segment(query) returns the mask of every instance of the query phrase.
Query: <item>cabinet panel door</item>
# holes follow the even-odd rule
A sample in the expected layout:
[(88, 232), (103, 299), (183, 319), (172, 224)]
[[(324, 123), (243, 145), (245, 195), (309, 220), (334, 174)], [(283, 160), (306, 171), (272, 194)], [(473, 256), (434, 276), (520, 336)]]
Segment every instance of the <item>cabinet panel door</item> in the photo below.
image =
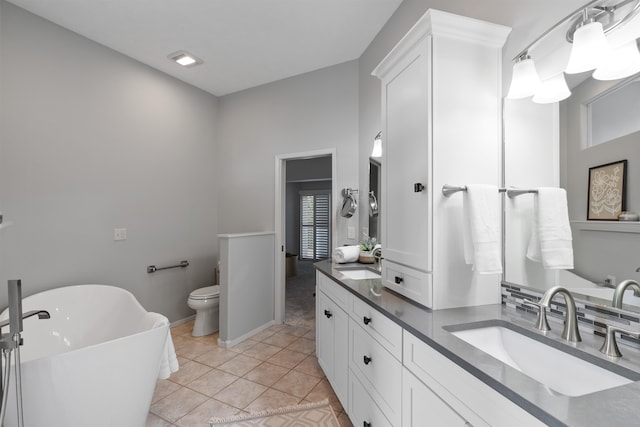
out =
[(334, 340), (333, 336), (334, 324), (333, 318), (335, 310), (332, 301), (322, 292), (316, 288), (316, 307), (317, 305), (316, 320), (317, 337), (316, 348), (318, 362), (327, 377), (332, 378), (334, 374), (334, 366), (333, 362), (334, 348)]
[(405, 368), (403, 368), (403, 390), (402, 394), (403, 408), (403, 427), (422, 427), (428, 425), (436, 426), (461, 427), (467, 427), (471, 425), (432, 391)]
[(349, 361), (348, 350), (348, 315), (333, 301), (321, 291), (317, 291), (317, 310), (316, 314), (317, 324), (317, 354), (318, 362), (343, 406), (347, 408), (348, 382), (348, 365)]
[(349, 352), (349, 317), (347, 313), (336, 306), (334, 326), (334, 374), (332, 384), (334, 390), (342, 405), (346, 408), (348, 404), (347, 398), (348, 398)]
[[(387, 259), (425, 271), (431, 271), (431, 259), (430, 252), (431, 240), (429, 198), (431, 183), (430, 150), (429, 144), (430, 140), (431, 124), (429, 75), (430, 71), (430, 37), (426, 37), (405, 56), (383, 82), (383, 121), (385, 125), (383, 133), (383, 168), (384, 210), (382, 214), (384, 255)], [(424, 186), (423, 191), (415, 191), (415, 183)]]

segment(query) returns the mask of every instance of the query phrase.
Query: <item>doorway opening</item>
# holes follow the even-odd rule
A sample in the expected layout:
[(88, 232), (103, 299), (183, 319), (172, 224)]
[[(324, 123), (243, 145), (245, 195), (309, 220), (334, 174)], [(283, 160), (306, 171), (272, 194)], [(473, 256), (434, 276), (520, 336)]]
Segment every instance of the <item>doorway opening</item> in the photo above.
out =
[(335, 198), (335, 160), (334, 149), (317, 152), (278, 157), (276, 166), (279, 194), (276, 194), (276, 232), (282, 257), (276, 257), (276, 320), (291, 325), (311, 329), (315, 327), (315, 271), (312, 263), (329, 257), (335, 236), (333, 207)]

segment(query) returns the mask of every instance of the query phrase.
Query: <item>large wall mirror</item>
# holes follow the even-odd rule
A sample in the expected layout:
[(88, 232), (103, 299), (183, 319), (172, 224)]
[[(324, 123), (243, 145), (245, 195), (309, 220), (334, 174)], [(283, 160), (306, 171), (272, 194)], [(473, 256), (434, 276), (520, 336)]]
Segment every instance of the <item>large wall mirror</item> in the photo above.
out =
[(369, 187), (368, 204), (367, 208), (369, 217), (369, 221), (368, 225), (370, 237), (374, 237), (378, 240), (380, 240), (380, 198), (381, 176), (381, 169), (380, 158), (372, 158), (369, 159)]
[[(532, 195), (506, 201), (505, 232), (505, 281), (543, 291), (557, 284), (569, 287), (576, 297), (604, 305), (610, 305), (614, 290), (601, 286), (606, 280), (618, 283), (626, 279), (640, 280), (640, 222), (612, 221), (587, 221), (589, 168), (626, 159), (626, 210), (640, 213), (640, 74), (623, 80), (603, 81), (587, 78), (572, 87), (571, 97), (557, 104), (540, 105), (532, 103), (530, 99), (505, 101), (505, 181), (507, 186), (525, 187), (558, 186), (566, 189), (573, 239), (574, 269), (569, 271), (549, 271), (526, 259), (526, 247), (530, 234)], [(623, 298), (624, 308), (640, 312), (640, 299), (630, 291)]]
[[(529, 260), (526, 255), (532, 228), (533, 194), (526, 194), (513, 199), (505, 198), (504, 233), (504, 278), (506, 282), (542, 291), (559, 284), (570, 288), (577, 298), (590, 300), (601, 305), (611, 305), (613, 289), (600, 286), (607, 281), (614, 285), (628, 279), (640, 281), (640, 221), (618, 221), (618, 210), (640, 212), (640, 79), (638, 42), (640, 38), (640, 0), (592, 0), (585, 3), (529, 44), (514, 58), (512, 75), (507, 98), (504, 102), (504, 185), (522, 188), (559, 187), (566, 189), (573, 242), (574, 268), (570, 270), (544, 270), (541, 264)], [(589, 196), (590, 170), (603, 170), (607, 164), (625, 164), (626, 189), (617, 188), (607, 193), (611, 215), (598, 217), (588, 213)], [(623, 307), (640, 312), (640, 299), (630, 291), (623, 298)], [(578, 31), (598, 36), (594, 38), (577, 37)], [(623, 176), (611, 173), (607, 170), (608, 177), (620, 180)], [(619, 202), (624, 197), (624, 206)]]

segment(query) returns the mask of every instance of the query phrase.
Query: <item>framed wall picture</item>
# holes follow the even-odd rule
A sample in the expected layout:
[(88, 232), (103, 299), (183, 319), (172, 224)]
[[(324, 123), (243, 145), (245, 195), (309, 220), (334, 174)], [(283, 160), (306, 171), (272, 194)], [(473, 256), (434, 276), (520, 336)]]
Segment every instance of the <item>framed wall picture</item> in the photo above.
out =
[(620, 213), (626, 209), (626, 179), (627, 159), (589, 168), (588, 195), (588, 205), (587, 220), (598, 220), (617, 221)]

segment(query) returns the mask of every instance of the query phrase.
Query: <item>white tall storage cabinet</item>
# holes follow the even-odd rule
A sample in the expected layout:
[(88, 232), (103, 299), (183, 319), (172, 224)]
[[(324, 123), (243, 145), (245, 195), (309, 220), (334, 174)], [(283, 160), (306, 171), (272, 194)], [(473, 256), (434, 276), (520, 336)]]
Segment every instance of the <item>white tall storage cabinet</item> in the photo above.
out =
[(496, 303), (500, 301), (500, 275), (478, 276), (464, 262), (462, 194), (446, 198), (441, 191), (443, 184), (464, 185), (477, 183), (499, 185), (501, 180), (501, 50), (510, 28), (430, 9), (371, 73), (382, 82), (382, 129), (383, 133), (381, 231), (384, 259), (382, 272), (384, 285), (428, 307), (436, 309)]

